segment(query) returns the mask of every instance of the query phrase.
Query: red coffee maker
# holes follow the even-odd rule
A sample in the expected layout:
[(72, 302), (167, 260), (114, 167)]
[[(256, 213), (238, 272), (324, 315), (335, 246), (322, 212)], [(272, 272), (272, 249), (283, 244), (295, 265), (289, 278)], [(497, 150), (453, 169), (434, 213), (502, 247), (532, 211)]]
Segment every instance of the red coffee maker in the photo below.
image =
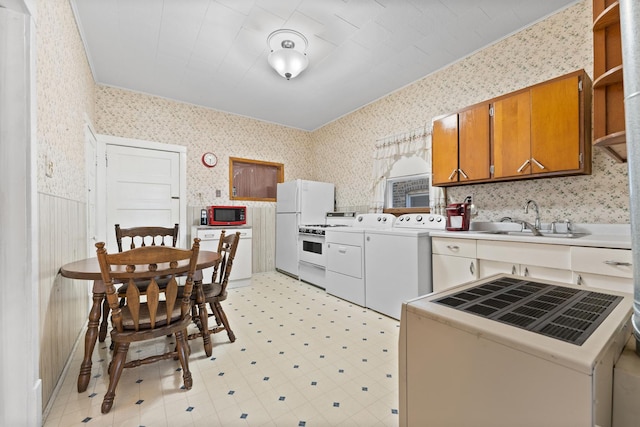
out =
[(470, 205), (466, 198), (464, 203), (458, 203), (448, 204), (446, 208), (446, 231), (465, 231), (469, 230), (471, 214)]

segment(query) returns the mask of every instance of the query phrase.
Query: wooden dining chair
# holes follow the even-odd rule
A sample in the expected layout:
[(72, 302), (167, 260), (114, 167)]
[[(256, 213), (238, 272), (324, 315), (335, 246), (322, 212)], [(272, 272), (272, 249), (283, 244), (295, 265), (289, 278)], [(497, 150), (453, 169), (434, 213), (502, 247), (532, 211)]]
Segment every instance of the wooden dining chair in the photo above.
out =
[[(154, 246), (168, 246), (175, 247), (177, 243), (179, 231), (179, 224), (175, 224), (174, 227), (145, 226), (126, 228), (121, 228), (119, 224), (115, 224), (115, 234), (118, 251), (122, 252), (123, 248), (133, 249), (137, 247)], [(106, 337), (108, 325), (108, 319), (110, 311), (108, 301), (103, 301), (103, 314), (99, 334), (99, 341), (102, 342)], [(123, 303), (127, 290), (127, 285), (123, 284), (118, 289), (118, 293)], [(143, 282), (138, 284), (138, 286), (143, 296), (146, 292), (146, 286)], [(164, 281), (159, 278), (158, 283), (161, 288), (164, 286)]]
[[(189, 334), (188, 339), (194, 339), (199, 337), (203, 337), (206, 355), (211, 356), (211, 343), (209, 339), (209, 335), (221, 332), (226, 331), (230, 342), (234, 342), (236, 338), (231, 328), (227, 317), (222, 307), (221, 303), (227, 299), (227, 286), (233, 263), (240, 239), (241, 232), (237, 232), (229, 235), (223, 229), (219, 241), (217, 251), (220, 256), (220, 261), (214, 268), (211, 280), (211, 283), (203, 283), (201, 286), (204, 297), (203, 301), (198, 302), (195, 293), (191, 294), (192, 310), (192, 316), (200, 331), (193, 334)], [(204, 324), (209, 324), (208, 317), (213, 317), (216, 323), (205, 331), (203, 327)], [(181, 293), (179, 290), (178, 296), (180, 299)], [(211, 311), (207, 310), (207, 303)]]
[[(187, 339), (187, 328), (191, 321), (191, 295), (193, 287), (193, 276), (196, 269), (199, 250), (199, 239), (195, 238), (191, 250), (180, 249), (164, 246), (147, 246), (133, 249), (119, 253), (108, 254), (102, 241), (96, 244), (102, 279), (106, 288), (106, 297), (112, 312), (112, 324), (111, 339), (114, 344), (113, 358), (109, 365), (109, 385), (101, 407), (102, 413), (108, 413), (113, 406), (115, 391), (124, 368), (129, 368), (168, 359), (179, 359), (183, 375), (184, 389), (192, 389), (192, 377), (188, 365), (189, 349)], [(176, 346), (167, 352), (126, 362), (130, 343), (149, 340), (172, 334), (176, 337)], [(124, 305), (121, 304), (114, 284), (125, 282), (128, 286)], [(182, 298), (177, 300), (178, 285), (176, 277), (186, 273), (186, 282), (184, 286), (180, 286)], [(138, 285), (142, 280), (146, 282), (146, 301), (141, 301), (141, 292)], [(159, 276), (167, 279), (164, 289), (160, 289), (157, 280)]]

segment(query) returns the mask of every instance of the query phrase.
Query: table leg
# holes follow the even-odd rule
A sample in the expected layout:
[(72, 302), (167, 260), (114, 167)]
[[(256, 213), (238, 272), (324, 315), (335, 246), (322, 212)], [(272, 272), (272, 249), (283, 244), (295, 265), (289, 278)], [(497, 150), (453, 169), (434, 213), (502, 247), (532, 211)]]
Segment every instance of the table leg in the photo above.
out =
[(109, 304), (106, 298), (104, 298), (102, 304), (102, 317), (101, 315), (102, 320), (100, 324), (99, 330), (99, 334), (98, 338), (99, 342), (104, 342), (106, 338), (108, 326), (108, 321), (110, 310)]
[(98, 331), (101, 312), (101, 303), (105, 297), (105, 293), (96, 293), (94, 290), (93, 297), (93, 304), (89, 314), (88, 327), (85, 336), (84, 358), (81, 364), (77, 385), (78, 392), (82, 392), (86, 391), (90, 379), (92, 363), (92, 355), (98, 336)]

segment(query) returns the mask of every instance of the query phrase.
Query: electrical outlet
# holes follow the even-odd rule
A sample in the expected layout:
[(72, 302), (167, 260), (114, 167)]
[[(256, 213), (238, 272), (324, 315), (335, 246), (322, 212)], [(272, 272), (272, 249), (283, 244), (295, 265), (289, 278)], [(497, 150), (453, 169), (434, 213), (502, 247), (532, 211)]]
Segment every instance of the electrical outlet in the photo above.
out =
[(215, 195), (216, 193), (216, 197), (221, 197), (221, 190), (217, 189), (216, 188)]

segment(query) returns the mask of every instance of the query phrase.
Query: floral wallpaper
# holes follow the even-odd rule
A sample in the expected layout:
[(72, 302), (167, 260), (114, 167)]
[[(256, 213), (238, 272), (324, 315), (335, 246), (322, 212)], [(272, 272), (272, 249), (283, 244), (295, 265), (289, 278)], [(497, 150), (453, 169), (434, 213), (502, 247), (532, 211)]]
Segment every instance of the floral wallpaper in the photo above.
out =
[[(434, 117), (580, 69), (585, 69), (589, 75), (593, 76), (592, 19), (591, 0), (584, 0), (429, 76), (355, 112), (323, 127), (312, 134), (314, 158), (318, 163), (319, 179), (337, 182), (337, 206), (355, 206), (368, 205), (372, 196), (372, 157), (376, 140), (386, 136), (418, 128), (430, 123)], [(534, 199), (539, 203), (543, 222), (566, 218), (579, 223), (629, 223), (627, 164), (618, 164), (598, 148), (593, 147), (593, 175), (452, 187), (447, 189), (448, 199), (460, 203), (466, 195), (472, 195), (479, 209), (478, 220), (495, 220), (505, 216), (524, 218), (524, 204), (527, 199)]]
[[(372, 199), (372, 159), (375, 142), (384, 137), (429, 125), (436, 116), (580, 69), (592, 75), (593, 64), (591, 0), (584, 0), (379, 100), (312, 132), (306, 132), (165, 99), (98, 85), (95, 91), (95, 126), (98, 133), (184, 145), (188, 148), (188, 204), (197, 206), (228, 201), (228, 156), (285, 163), (286, 180), (298, 178), (335, 182), (338, 209), (366, 210)], [(503, 216), (523, 216), (524, 201), (531, 198), (538, 202), (544, 220), (569, 219), (575, 222), (603, 222), (624, 223), (629, 222), (627, 164), (617, 164), (598, 148), (593, 148), (593, 175), (454, 187), (447, 189), (449, 200), (460, 201), (467, 195), (473, 195), (479, 210), (478, 219), (497, 219)], [(203, 151), (212, 151), (219, 156), (218, 166), (209, 170), (199, 163)], [(56, 123), (55, 133), (64, 134), (66, 126)], [(221, 190), (222, 196), (215, 199), (215, 190)], [(60, 58), (50, 58), (56, 64), (63, 62)]]
[[(285, 180), (314, 178), (314, 164), (311, 160), (311, 135), (307, 132), (165, 99), (99, 85), (96, 90), (97, 133), (187, 146), (187, 178), (188, 206), (199, 206), (228, 203), (229, 199), (229, 157), (237, 157), (285, 164)], [(218, 156), (218, 164), (210, 169), (201, 164), (201, 155), (209, 150)], [(215, 198), (215, 190), (221, 190), (221, 198)]]
[[(84, 132), (85, 116), (93, 121), (95, 100), (94, 91), (95, 86), (84, 49), (69, 2), (65, 0), (38, 0), (37, 5), (37, 33), (36, 86), (37, 108), (38, 172), (38, 191), (44, 193), (78, 201), (85, 201), (85, 183)], [(46, 163), (52, 164), (50, 176), (46, 175)]]

